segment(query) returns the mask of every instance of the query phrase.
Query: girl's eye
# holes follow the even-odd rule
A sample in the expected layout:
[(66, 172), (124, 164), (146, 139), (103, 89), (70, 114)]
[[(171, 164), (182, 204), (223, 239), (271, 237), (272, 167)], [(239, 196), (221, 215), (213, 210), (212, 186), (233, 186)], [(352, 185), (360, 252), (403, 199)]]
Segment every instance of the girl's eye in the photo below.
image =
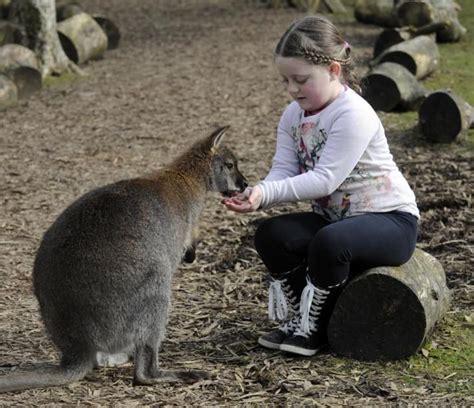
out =
[(234, 167), (233, 163), (227, 163), (225, 164), (228, 169), (232, 169)]
[(305, 78), (295, 78), (295, 82), (300, 85), (304, 84), (307, 81), (308, 77), (303, 77)]

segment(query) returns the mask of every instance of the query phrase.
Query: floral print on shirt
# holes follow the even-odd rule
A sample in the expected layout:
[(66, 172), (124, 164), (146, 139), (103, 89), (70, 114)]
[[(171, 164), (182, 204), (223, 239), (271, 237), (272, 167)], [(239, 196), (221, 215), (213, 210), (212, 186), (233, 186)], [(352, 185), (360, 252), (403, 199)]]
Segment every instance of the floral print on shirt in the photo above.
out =
[[(374, 192), (387, 192), (391, 190), (391, 181), (388, 175), (374, 176), (359, 163), (355, 167), (350, 174), (333, 193), (328, 196), (317, 199), (313, 201), (313, 210), (317, 213), (332, 221), (339, 220), (351, 215), (356, 212), (365, 211), (370, 211), (373, 206), (371, 198)], [(328, 138), (328, 134), (326, 130), (320, 127), (320, 122), (316, 117), (316, 120), (310, 121), (300, 122), (299, 126), (292, 127), (292, 136), (294, 140), (301, 174), (302, 173), (309, 171), (315, 167), (319, 160)]]

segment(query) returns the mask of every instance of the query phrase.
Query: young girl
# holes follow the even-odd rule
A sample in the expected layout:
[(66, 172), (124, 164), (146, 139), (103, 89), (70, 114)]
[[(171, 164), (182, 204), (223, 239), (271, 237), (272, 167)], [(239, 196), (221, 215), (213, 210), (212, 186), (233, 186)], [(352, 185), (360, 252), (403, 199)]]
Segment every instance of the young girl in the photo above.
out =
[(352, 74), (351, 48), (331, 22), (322, 16), (308, 16), (293, 23), (283, 35), (275, 48), (275, 64), (293, 100), (285, 110), (278, 125), (276, 151), (270, 172), (262, 182), (240, 194), (223, 201), (228, 209), (242, 213), (265, 209), (278, 203), (312, 200), (312, 212), (287, 214), (268, 219), (256, 230), (255, 247), (271, 275), (269, 307), (270, 316), (284, 321), (279, 328), (258, 338), (259, 343), (266, 347), (307, 356), (313, 355), (328, 342), (326, 329), (335, 301), (351, 271), (386, 265), (399, 265), (409, 260), (415, 248), (419, 215), (414, 194), (393, 160), (381, 122), (371, 106), (352, 89), (358, 89)]

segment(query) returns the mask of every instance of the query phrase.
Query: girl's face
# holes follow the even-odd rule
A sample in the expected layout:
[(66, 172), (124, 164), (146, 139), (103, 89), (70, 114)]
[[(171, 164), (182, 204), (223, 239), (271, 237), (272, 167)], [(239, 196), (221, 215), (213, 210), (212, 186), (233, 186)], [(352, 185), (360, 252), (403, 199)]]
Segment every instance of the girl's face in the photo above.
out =
[(307, 62), (301, 58), (277, 56), (275, 60), (276, 67), (281, 75), (290, 95), (299, 105), (304, 111), (316, 111), (321, 109), (328, 105), (337, 98), (343, 88), (340, 79), (341, 68), (339, 64), (335, 62), (328, 66), (324, 65), (314, 65)]

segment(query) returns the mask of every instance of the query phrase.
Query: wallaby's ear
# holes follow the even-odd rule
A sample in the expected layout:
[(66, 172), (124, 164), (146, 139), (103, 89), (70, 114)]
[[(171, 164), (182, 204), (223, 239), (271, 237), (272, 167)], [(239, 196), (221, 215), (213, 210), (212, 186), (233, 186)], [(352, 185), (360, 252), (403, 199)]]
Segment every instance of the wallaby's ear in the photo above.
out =
[(211, 151), (212, 153), (216, 153), (218, 147), (222, 140), (223, 136), (225, 132), (230, 126), (226, 126), (219, 128), (215, 131), (215, 133), (214, 131), (210, 137), (211, 145)]

